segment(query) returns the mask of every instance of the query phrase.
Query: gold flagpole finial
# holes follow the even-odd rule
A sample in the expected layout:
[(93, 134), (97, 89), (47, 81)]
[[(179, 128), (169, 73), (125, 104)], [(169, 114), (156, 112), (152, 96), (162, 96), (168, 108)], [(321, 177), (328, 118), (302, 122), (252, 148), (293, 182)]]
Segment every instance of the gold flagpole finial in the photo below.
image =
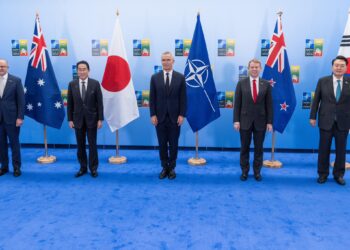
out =
[(281, 17), (283, 13), (281, 10), (277, 12), (277, 16), (278, 15)]
[(40, 12), (36, 11), (36, 18), (39, 18), (39, 13)]
[(117, 8), (116, 15), (119, 16), (119, 10)]

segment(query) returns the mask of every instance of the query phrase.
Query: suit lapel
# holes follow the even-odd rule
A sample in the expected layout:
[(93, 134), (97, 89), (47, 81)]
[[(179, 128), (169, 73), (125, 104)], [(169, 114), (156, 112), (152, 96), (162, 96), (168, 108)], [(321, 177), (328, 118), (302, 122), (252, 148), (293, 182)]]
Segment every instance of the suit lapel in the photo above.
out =
[(348, 80), (344, 77), (343, 78), (343, 86), (341, 92), (341, 94), (339, 100), (340, 101), (348, 90), (349, 90), (349, 84), (350, 84)]
[(175, 71), (173, 71), (172, 76), (170, 83), (169, 96), (174, 88), (174, 84), (176, 83), (176, 79), (175, 81), (176, 76)]
[(334, 92), (335, 94), (335, 92), (333, 84), (333, 75), (329, 77), (329, 80), (327, 86), (328, 90), (327, 90), (330, 94), (331, 92), (332, 99), (335, 103), (337, 102), (336, 99)]
[(75, 96), (78, 96), (78, 99), (82, 102), (83, 102), (82, 100), (79, 84), (79, 80), (75, 81), (73, 85), (74, 93)]
[(6, 95), (8, 90), (11, 86), (13, 84), (13, 80), (11, 78), (10, 74), (8, 74), (8, 78), (5, 85), (5, 89), (4, 87), (2, 98), (4, 98)]
[(263, 83), (262, 79), (260, 77), (259, 80), (259, 89), (257, 99), (257, 103), (260, 98), (261, 98), (262, 94), (263, 92), (264, 94), (265, 90), (266, 87)]
[(250, 84), (250, 78), (249, 75), (246, 79), (246, 86), (247, 86), (250, 97), (251, 102), (253, 102), (254, 104), (253, 96)]
[(165, 85), (164, 75), (164, 71), (161, 71), (158, 76), (158, 81), (161, 86), (160, 87), (164, 93), (166, 92)]

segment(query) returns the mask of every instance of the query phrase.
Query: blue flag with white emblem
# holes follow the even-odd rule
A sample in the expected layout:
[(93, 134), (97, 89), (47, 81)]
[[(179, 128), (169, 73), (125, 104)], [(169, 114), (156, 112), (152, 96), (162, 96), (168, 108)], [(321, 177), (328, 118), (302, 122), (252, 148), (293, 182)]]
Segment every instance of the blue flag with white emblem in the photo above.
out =
[(187, 91), (187, 111), (186, 118), (193, 132), (197, 132), (211, 122), (220, 117), (219, 103), (218, 102), (216, 89), (210, 64), (205, 40), (200, 20), (200, 16), (198, 15), (195, 29), (190, 50), (187, 61), (184, 73), (186, 79)]
[(291, 74), (284, 38), (284, 34), (282, 30), (281, 17), (279, 15), (271, 41), (271, 45), (269, 51), (269, 53), (262, 77), (263, 78), (269, 81), (272, 88), (274, 118), (273, 125), (274, 130), (283, 133), (293, 113), (296, 106), (296, 98), (293, 84)]
[(49, 55), (39, 21), (39, 17), (37, 16), (35, 21), (35, 25), (33, 39), (27, 71), (25, 83), (25, 115), (32, 118), (38, 122), (51, 127), (59, 129), (61, 126), (65, 116), (64, 107), (61, 94), (49, 56)]

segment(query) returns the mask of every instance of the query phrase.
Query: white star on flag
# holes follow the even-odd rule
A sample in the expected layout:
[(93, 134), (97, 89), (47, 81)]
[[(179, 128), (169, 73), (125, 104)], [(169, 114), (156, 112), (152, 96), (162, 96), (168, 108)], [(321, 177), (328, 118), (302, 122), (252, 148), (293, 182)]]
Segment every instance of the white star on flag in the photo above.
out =
[(38, 107), (41, 107), (42, 105), (39, 101), (37, 104)]
[(26, 86), (25, 88), (24, 86), (24, 92), (26, 95), (27, 90)]
[(33, 110), (33, 106), (30, 102), (27, 106), (27, 108), (29, 111)]
[(44, 86), (45, 81), (42, 79), (38, 79), (37, 84), (40, 86)]
[(286, 100), (284, 103), (280, 104), (281, 108), (280, 110), (282, 110), (287, 111), (287, 108), (290, 106), (286, 104)]
[(58, 109), (62, 107), (62, 104), (61, 103), (57, 101), (55, 104), (55, 107)]

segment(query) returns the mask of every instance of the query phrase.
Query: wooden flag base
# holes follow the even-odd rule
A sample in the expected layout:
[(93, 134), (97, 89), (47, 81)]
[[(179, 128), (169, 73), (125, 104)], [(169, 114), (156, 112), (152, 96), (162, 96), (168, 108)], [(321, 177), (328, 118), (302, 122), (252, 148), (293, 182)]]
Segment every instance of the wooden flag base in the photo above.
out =
[[(345, 169), (350, 169), (350, 163), (346, 162), (345, 165)], [(331, 162), (330, 166), (331, 164), (331, 167), (334, 167), (334, 162)]]
[(192, 165), (193, 166), (201, 166), (206, 164), (206, 160), (203, 158), (195, 158), (191, 157), (193, 158), (188, 159), (188, 164)]
[(272, 161), (268, 160), (264, 160), (266, 161), (263, 161), (263, 166), (270, 168), (280, 168), (282, 167), (282, 163), (279, 161), (273, 160), (275, 161), (270, 160)]
[(126, 163), (127, 159), (126, 157), (122, 156), (111, 156), (109, 159), (109, 163), (114, 164), (122, 164)]
[(48, 164), (52, 163), (56, 161), (56, 157), (51, 155), (49, 156), (42, 156), (38, 158), (37, 157), (37, 162), (41, 163), (42, 164)]

